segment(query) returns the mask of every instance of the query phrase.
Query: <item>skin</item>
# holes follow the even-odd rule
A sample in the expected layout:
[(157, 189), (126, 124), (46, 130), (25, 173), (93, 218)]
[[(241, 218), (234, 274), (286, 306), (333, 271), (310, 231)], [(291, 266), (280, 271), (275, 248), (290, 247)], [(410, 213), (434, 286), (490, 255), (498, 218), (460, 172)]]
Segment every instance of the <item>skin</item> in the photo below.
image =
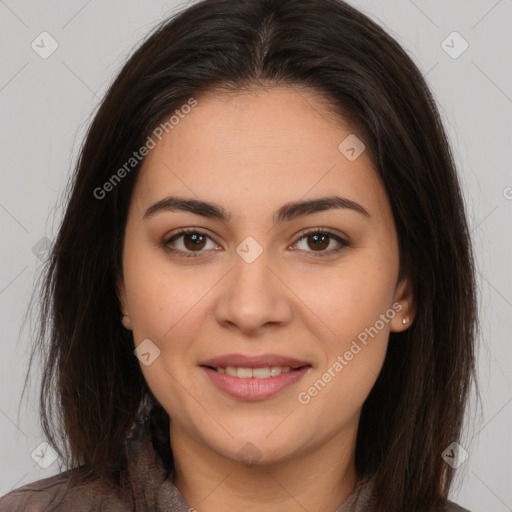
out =
[[(160, 356), (141, 368), (150, 388), (171, 418), (170, 434), (177, 475), (174, 482), (190, 506), (202, 512), (225, 510), (278, 511), (333, 511), (350, 495), (358, 478), (354, 466), (355, 442), (362, 405), (374, 384), (384, 360), (390, 331), (397, 332), (408, 328), (415, 314), (409, 282), (398, 281), (399, 261), (397, 234), (386, 192), (366, 151), (350, 162), (337, 147), (353, 130), (341, 119), (334, 121), (321, 97), (307, 89), (276, 87), (242, 92), (210, 93), (198, 98), (198, 105), (151, 150), (145, 161), (134, 190), (128, 216), (123, 253), (123, 276), (119, 276), (118, 291), (125, 327), (133, 331), (135, 347), (148, 338), (160, 349)], [(275, 353), (307, 361), (313, 366), (299, 382), (267, 399), (252, 401), (232, 398), (216, 388), (198, 365), (204, 360), (227, 353), (258, 354)], [(352, 341), (398, 301), (402, 308), (307, 405), (299, 403), (297, 396), (315, 383), (351, 345)], [(273, 227), (273, 213), (286, 202), (331, 196), (335, 193), (363, 205), (369, 216), (345, 208), (313, 213)], [(227, 223), (181, 211), (165, 211), (143, 220), (145, 209), (169, 195), (212, 201), (232, 212)], [(188, 234), (172, 241), (177, 250), (197, 253), (194, 259), (171, 254), (161, 245), (181, 228), (196, 228), (208, 236), (196, 250)], [(329, 237), (320, 248), (301, 230), (324, 227), (350, 242), (339, 252), (317, 257), (341, 246), (335, 239)], [(248, 264), (235, 250), (250, 235), (264, 250), (256, 260)], [(249, 441), (259, 450), (254, 466), (245, 464), (238, 453)]]

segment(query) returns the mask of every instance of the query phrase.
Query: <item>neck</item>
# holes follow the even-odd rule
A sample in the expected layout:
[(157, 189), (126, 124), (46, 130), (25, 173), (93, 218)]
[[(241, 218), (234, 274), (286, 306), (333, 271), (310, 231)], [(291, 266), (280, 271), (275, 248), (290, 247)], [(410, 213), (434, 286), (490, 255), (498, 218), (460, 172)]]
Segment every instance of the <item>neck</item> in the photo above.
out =
[(357, 482), (354, 459), (357, 425), (351, 429), (350, 435), (343, 431), (318, 447), (311, 448), (292, 458), (278, 462), (248, 466), (240, 462), (221, 456), (185, 434), (182, 430), (175, 428), (171, 422), (171, 444), (173, 452), (176, 476), (173, 483), (181, 493), (188, 505), (202, 512), (217, 512), (221, 510), (245, 510), (250, 502), (252, 512), (280, 512), (284, 510), (292, 512), (316, 512), (335, 511), (352, 492)]

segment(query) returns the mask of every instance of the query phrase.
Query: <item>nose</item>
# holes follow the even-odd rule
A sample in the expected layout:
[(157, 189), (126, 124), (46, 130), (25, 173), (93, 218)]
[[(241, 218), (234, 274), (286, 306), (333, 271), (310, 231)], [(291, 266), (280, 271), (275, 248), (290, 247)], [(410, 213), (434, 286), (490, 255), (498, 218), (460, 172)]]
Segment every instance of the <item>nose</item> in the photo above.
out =
[(233, 266), (220, 284), (215, 311), (217, 322), (225, 328), (237, 329), (246, 334), (254, 334), (262, 330), (266, 330), (271, 326), (283, 326), (290, 322), (293, 313), (292, 300), (293, 294), (286, 285), (284, 277), (279, 270), (279, 265), (269, 256), (268, 251), (264, 250), (253, 262), (250, 258), (245, 259), (237, 254), (234, 260)]

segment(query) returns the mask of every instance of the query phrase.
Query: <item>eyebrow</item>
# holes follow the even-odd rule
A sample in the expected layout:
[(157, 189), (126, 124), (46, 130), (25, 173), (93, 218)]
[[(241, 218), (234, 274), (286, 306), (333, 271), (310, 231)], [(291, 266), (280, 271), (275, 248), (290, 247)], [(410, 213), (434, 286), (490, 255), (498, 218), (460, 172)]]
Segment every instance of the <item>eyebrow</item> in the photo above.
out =
[[(346, 198), (338, 196), (332, 196), (321, 198), (287, 203), (280, 207), (273, 216), (274, 225), (279, 225), (285, 222), (304, 216), (327, 210), (338, 209), (346, 209), (354, 211), (368, 217), (372, 217), (363, 206), (356, 202)], [(230, 221), (231, 217), (231, 212), (218, 204), (195, 199), (191, 199), (174, 196), (169, 196), (158, 201), (149, 207), (145, 212), (143, 216), (144, 220), (148, 219), (159, 213), (171, 211), (186, 211), (204, 217), (218, 220), (226, 223)]]

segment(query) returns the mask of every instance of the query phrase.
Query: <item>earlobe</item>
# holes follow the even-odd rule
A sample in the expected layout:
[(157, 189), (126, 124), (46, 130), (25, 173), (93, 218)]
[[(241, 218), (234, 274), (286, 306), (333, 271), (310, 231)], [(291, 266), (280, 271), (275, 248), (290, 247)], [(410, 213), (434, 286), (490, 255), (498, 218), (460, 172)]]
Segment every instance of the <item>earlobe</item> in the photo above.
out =
[(397, 313), (393, 319), (392, 319), (390, 327), (392, 332), (401, 332), (409, 328), (414, 319), (415, 313), (415, 305), (412, 287), (409, 279), (404, 278), (399, 283), (396, 289), (394, 304), (397, 304), (396, 311)]
[(119, 300), (120, 307), (121, 313), (121, 322), (124, 327), (128, 330), (132, 330), (131, 320), (128, 313), (128, 309), (126, 303), (126, 293), (123, 280), (122, 280), (121, 276), (117, 276), (116, 283), (116, 293)]
[(123, 315), (121, 321), (122, 325), (128, 330), (132, 330), (131, 320), (130, 320), (129, 316), (125, 315)]

